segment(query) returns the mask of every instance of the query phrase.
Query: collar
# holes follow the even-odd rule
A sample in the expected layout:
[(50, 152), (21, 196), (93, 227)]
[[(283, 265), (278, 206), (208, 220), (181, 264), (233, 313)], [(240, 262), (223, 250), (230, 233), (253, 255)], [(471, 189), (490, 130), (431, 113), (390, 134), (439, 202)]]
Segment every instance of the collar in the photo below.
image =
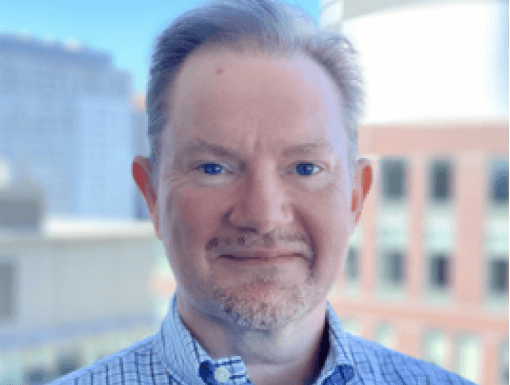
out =
[[(245, 366), (240, 356), (227, 357), (215, 360), (209, 356), (184, 324), (177, 310), (176, 293), (170, 301), (168, 312), (162, 322), (161, 328), (158, 334), (157, 345), (158, 355), (162, 358), (161, 362), (167, 369), (169, 373), (182, 383), (217, 385), (240, 385), (250, 383)], [(354, 366), (346, 335), (341, 326), (341, 322), (328, 301), (326, 316), (326, 324), (329, 336), (329, 349), (325, 363), (315, 384), (320, 384), (327, 378), (331, 376), (338, 376), (346, 382), (354, 376)]]

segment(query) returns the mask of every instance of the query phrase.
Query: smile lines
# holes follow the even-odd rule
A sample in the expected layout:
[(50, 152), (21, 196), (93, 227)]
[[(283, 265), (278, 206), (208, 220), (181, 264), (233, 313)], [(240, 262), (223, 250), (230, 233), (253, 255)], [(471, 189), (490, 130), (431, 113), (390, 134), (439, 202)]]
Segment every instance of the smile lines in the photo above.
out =
[(266, 257), (279, 255), (283, 256), (296, 255), (300, 255), (310, 262), (313, 259), (314, 253), (313, 249), (309, 243), (305, 234), (280, 234), (276, 235), (266, 234), (262, 236), (256, 235), (232, 237), (214, 237), (207, 243), (206, 250), (213, 256), (231, 256), (234, 258), (242, 257), (245, 261), (247, 257)]

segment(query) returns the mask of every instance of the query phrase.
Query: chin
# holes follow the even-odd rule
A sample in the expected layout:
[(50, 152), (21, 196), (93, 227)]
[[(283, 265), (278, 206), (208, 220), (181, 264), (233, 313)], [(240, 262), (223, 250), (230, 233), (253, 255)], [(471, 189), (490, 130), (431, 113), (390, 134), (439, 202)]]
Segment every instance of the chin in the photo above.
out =
[(315, 304), (317, 291), (310, 282), (303, 285), (285, 286), (267, 279), (257, 281), (248, 282), (232, 287), (224, 287), (215, 284), (212, 293), (212, 300), (217, 306), (221, 316), (244, 329), (253, 330), (269, 330), (281, 327), (300, 318), (309, 312), (314, 302)]

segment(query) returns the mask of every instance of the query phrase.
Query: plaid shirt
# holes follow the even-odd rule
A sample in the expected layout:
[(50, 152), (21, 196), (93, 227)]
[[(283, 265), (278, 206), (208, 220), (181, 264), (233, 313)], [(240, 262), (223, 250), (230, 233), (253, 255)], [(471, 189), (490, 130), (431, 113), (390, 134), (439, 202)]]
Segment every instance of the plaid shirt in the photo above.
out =
[[(244, 364), (241, 357), (229, 357), (213, 360), (203, 349), (183, 323), (178, 313), (175, 294), (171, 301), (168, 313), (163, 321), (159, 332), (117, 353), (67, 375), (53, 382), (52, 385), (130, 385), (134, 384), (167, 385), (236, 385), (251, 384)], [(390, 350), (378, 344), (347, 333), (341, 328), (340, 321), (328, 302), (326, 319), (329, 335), (329, 352), (319, 377), (314, 385), (328, 385), (345, 384), (352, 385), (385, 384), (398, 385), (469, 384), (473, 383), (430, 363)]]

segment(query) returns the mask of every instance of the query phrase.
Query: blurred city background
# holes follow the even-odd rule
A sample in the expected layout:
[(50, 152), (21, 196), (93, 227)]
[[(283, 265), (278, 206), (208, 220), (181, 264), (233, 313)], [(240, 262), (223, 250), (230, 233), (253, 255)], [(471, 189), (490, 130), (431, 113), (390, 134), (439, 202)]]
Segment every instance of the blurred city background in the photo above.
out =
[[(294, 0), (326, 28), (344, 32), (359, 51), (367, 92), (366, 112), (359, 128), (360, 155), (372, 159), (376, 178), (350, 249), (346, 265), (329, 297), (348, 331), (434, 363), (483, 385), (509, 384), (508, 293), (509, 44), (508, 1)], [(142, 197), (136, 190), (130, 171), (133, 155), (147, 155), (145, 96), (150, 54), (154, 38), (176, 15), (205, 1), (142, 3), (52, 2), (2, 5), (0, 20), (0, 385), (42, 384), (99, 359), (157, 331), (175, 286), (161, 243), (156, 238)]]

